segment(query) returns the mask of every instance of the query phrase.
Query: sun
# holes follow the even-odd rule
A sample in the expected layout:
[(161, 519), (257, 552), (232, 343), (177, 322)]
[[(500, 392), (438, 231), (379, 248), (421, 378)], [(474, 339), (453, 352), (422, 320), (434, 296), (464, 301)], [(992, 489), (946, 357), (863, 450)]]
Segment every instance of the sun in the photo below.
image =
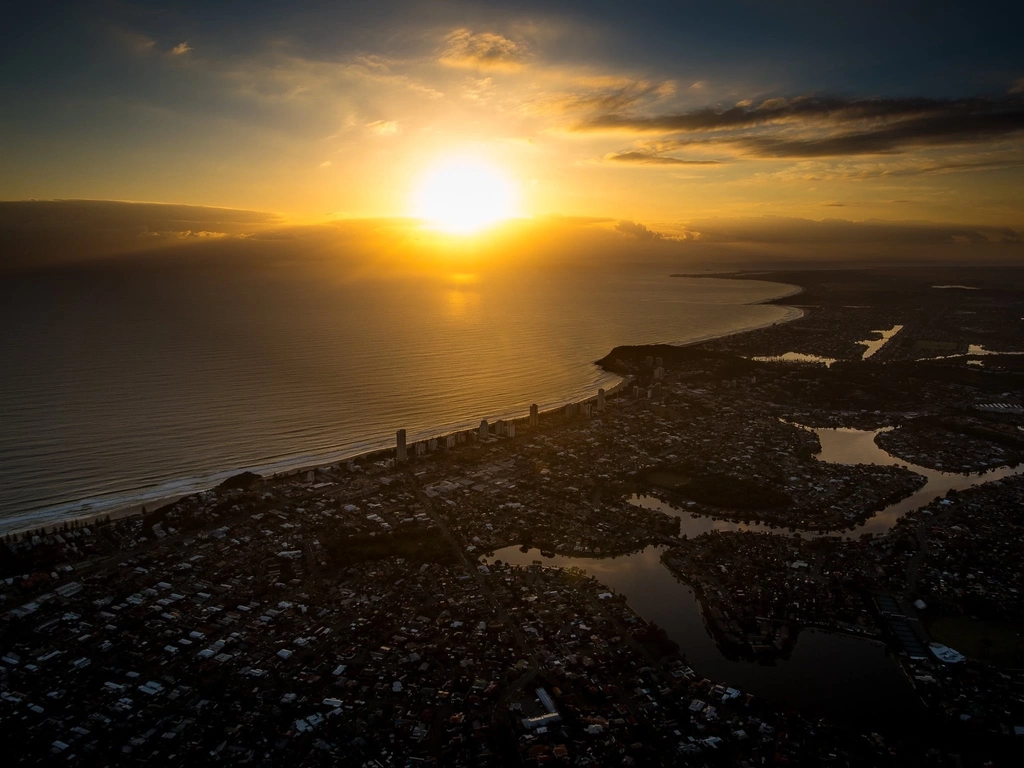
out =
[(439, 163), (425, 173), (414, 190), (413, 213), (437, 228), (448, 232), (466, 234), (475, 232), (516, 215), (516, 186), (495, 168), (483, 162), (470, 159), (454, 159)]

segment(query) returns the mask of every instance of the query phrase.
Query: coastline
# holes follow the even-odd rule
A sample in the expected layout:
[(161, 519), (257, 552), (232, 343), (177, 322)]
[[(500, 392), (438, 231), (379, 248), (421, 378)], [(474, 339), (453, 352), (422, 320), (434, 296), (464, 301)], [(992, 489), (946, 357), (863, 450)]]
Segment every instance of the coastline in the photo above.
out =
[(799, 285), (763, 279), (764, 276), (778, 274), (777, 271), (740, 271), (730, 272), (696, 274), (674, 273), (668, 277), (676, 278), (735, 280), (769, 283), (788, 286), (792, 289), (784, 294), (760, 301), (749, 303), (753, 305), (777, 303), (801, 294), (807, 291), (806, 287)]
[[(209, 490), (230, 477), (248, 471), (270, 478), (289, 476), (345, 462), (367, 460), (393, 449), (393, 436), (387, 435), (376, 441), (314, 456), (285, 457), (266, 464), (219, 471), (204, 476), (169, 481), (164, 484), (168, 492), (160, 492), (158, 487), (150, 497), (141, 489), (122, 501), (113, 498), (106, 507), (102, 498), (76, 500), (0, 520), (0, 535), (16, 535), (36, 530), (52, 531), (65, 524), (75, 522), (85, 525), (108, 517), (113, 520), (140, 515), (144, 510), (151, 512), (187, 496)], [(539, 404), (540, 414), (560, 410), (566, 403), (583, 403), (596, 400), (598, 388), (604, 388), (609, 395), (615, 394), (628, 380), (603, 366), (600, 361), (592, 361), (598, 371), (589, 394), (583, 397), (558, 399)], [(719, 333), (710, 333), (680, 342), (661, 342), (670, 346), (689, 347), (794, 321), (803, 317), (805, 311), (797, 307), (783, 306), (787, 314), (782, 318)], [(472, 419), (438, 428), (427, 428), (409, 435), (409, 444), (435, 439), (442, 439), (450, 435), (475, 429), (479, 422)], [(761, 280), (764, 282), (789, 288), (786, 292), (759, 301), (745, 302), (736, 306), (769, 305), (801, 293), (806, 289), (799, 285)], [(526, 406), (487, 416), (488, 421), (516, 421), (526, 419), (530, 408)], [(716, 275), (670, 275), (670, 277), (708, 277), (720, 279), (748, 279), (737, 274), (736, 278), (720, 273)], [(6, 521), (16, 521), (9, 528)]]
[[(47, 520), (37, 520), (34, 524), (6, 529), (0, 520), (0, 535), (16, 535), (37, 530), (52, 531), (65, 523), (77, 522), (86, 525), (108, 517), (112, 520), (136, 516), (160, 509), (190, 495), (210, 490), (229, 478), (245, 472), (252, 472), (268, 479), (287, 477), (348, 462), (371, 461), (385, 458), (394, 451), (394, 437), (385, 437), (369, 446), (365, 444), (355, 450), (343, 449), (338, 453), (325, 454), (318, 457), (300, 457), (296, 459), (283, 459), (272, 464), (237, 468), (221, 471), (195, 481), (191, 489), (142, 499), (138, 498), (101, 509), (81, 510), (80, 514), (63, 515), (58, 521), (49, 518), (61, 514), (55, 510), (95, 505), (93, 500), (78, 501), (39, 511), (28, 515), (47, 515)], [(436, 429), (422, 430), (409, 436), (409, 445), (434, 439), (440, 440), (452, 435), (475, 430), (479, 423), (472, 420)], [(568, 402), (581, 403), (597, 400), (596, 389), (593, 394), (579, 399), (556, 400), (539, 406), (539, 415), (558, 413)], [(488, 421), (525, 421), (529, 415), (529, 407), (489, 416)], [(614, 395), (626, 381), (623, 377), (602, 369), (604, 381), (607, 395)], [(174, 483), (192, 483), (191, 479)], [(282, 468), (267, 470), (282, 465), (287, 465)]]
[[(728, 337), (741, 335), (747, 333), (788, 323), (802, 318), (806, 313), (802, 308), (794, 307), (784, 307), (787, 311), (787, 315), (780, 319), (766, 322), (756, 325), (747, 327), (739, 331), (731, 331), (720, 333), (708, 334), (699, 338), (682, 342), (665, 342), (666, 346), (686, 347), (693, 346)], [(753, 302), (749, 305), (772, 304), (777, 299), (770, 299), (765, 301)], [(779, 299), (794, 295), (800, 291), (796, 291), (777, 298)], [(656, 344), (646, 344), (644, 345), (625, 345), (628, 346), (656, 346)]]

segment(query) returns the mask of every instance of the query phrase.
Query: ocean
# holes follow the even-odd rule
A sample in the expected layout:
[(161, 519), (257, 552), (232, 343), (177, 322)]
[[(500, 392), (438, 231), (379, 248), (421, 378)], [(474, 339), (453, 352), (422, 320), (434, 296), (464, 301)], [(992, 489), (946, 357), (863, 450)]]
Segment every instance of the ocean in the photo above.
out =
[(526, 412), (532, 402), (544, 407), (588, 396), (618, 380), (593, 364), (618, 344), (686, 343), (790, 319), (797, 310), (758, 303), (793, 291), (792, 286), (764, 282), (672, 277), (666, 265), (497, 269), (413, 277), (362, 277), (321, 264), (257, 264), (243, 268), (190, 261), (184, 264), (118, 262), (91, 268), (55, 270), (0, 279), (0, 534), (204, 489), (243, 469), (266, 473), (331, 461), (393, 444), (395, 429), (407, 428), (410, 441)]

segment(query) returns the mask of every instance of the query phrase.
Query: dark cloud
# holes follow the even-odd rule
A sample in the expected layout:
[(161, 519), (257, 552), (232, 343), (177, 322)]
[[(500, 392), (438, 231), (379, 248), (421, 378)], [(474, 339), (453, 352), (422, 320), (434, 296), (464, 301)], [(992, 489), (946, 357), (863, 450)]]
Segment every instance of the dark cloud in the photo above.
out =
[(453, 249), (453, 236), (424, 230), (419, 220), (403, 217), (341, 219), (315, 224), (292, 225), (269, 213), (188, 206), (80, 200), (62, 201), (34, 201), (0, 202), (0, 276), (54, 269), (79, 271), (104, 270), (112, 274), (134, 269), (216, 269), (229, 276), (235, 269), (285, 270), (318, 266), (333, 276), (389, 278), (416, 274), (437, 277), (439, 261), (445, 274), (453, 271), (464, 257), (466, 269), (474, 271), (498, 253), (497, 265), (540, 263), (550, 265), (595, 264), (662, 254), (661, 237), (640, 224), (616, 233), (613, 219), (601, 217), (541, 216), (531, 219), (513, 219), (494, 229), (486, 239), (465, 242)]
[(232, 237), (248, 236), (281, 223), (277, 214), (254, 211), (183, 205), (88, 200), (0, 201), (0, 271), (42, 267), (84, 261), (120, 253), (148, 250), (162, 246)]
[[(685, 222), (685, 231), (705, 243), (813, 244), (882, 244), (894, 246), (947, 245), (964, 242), (980, 245), (987, 244), (1024, 244), (1024, 234), (1011, 228), (876, 220), (854, 221), (839, 219), (826, 219), (819, 221), (798, 218), (765, 216), (745, 218), (713, 218)], [(840, 202), (830, 204), (841, 207), (845, 204)]]
[(633, 117), (616, 114), (602, 115), (583, 125), (583, 129), (620, 128), (638, 131), (669, 132), (713, 131), (755, 127), (768, 124), (790, 122), (817, 122), (841, 124), (865, 120), (893, 120), (932, 117), (966, 117), (1009, 112), (1019, 113), (1024, 106), (1024, 100), (1009, 97), (999, 98), (980, 97), (949, 100), (921, 98), (888, 98), (848, 99), (836, 97), (801, 96), (793, 98), (776, 98), (765, 100), (761, 104), (743, 103), (727, 109), (709, 107), (685, 113), (648, 117)]
[(402, 218), (346, 219), (315, 225), (286, 225), (271, 214), (182, 206), (145, 205), (96, 201), (0, 202), (0, 276), (57, 268), (77, 275), (98, 270), (114, 276), (135, 270), (213, 270), (230, 280), (237, 270), (262, 270), (270, 276), (298, 269), (320, 269), (326, 279), (387, 279), (415, 275), (430, 279), (453, 271), (487, 269), (505, 270), (539, 264), (547, 268), (577, 268), (641, 263), (678, 265), (684, 263), (742, 267), (807, 260), (847, 262), (924, 260), (928, 262), (973, 260), (1006, 262), (1024, 259), (1024, 233), (1012, 228), (882, 221), (814, 220), (774, 217), (694, 219), (652, 227), (631, 220), (551, 216), (509, 221), (489, 237), (453, 251), (451, 237), (422, 230), (415, 220)]
[(753, 137), (742, 140), (739, 144), (751, 154), (763, 157), (817, 157), (896, 153), (911, 147), (918, 147), (982, 143), (1024, 130), (1024, 107), (1003, 113), (954, 116), (950, 115), (934, 115), (901, 121), (893, 125), (878, 129), (850, 132), (826, 137), (809, 139), (792, 139), (769, 137)]
[(715, 160), (692, 160), (657, 154), (638, 151), (631, 151), (615, 154), (606, 155), (604, 159), (608, 161), (635, 164), (691, 166), (703, 166), (722, 165), (721, 161)]
[(724, 110), (707, 108), (686, 113), (648, 117), (606, 114), (579, 127), (583, 130), (616, 129), (643, 133), (688, 134), (674, 142), (674, 146), (727, 145), (734, 147), (738, 153), (758, 157), (797, 158), (896, 153), (915, 147), (982, 143), (1024, 131), (1024, 98), (1013, 96), (994, 98), (981, 97), (947, 100), (919, 98), (880, 98), (853, 100), (834, 97), (806, 97), (790, 99), (770, 99), (758, 105), (740, 105)]
[(247, 226), (268, 224), (281, 221), (277, 214), (256, 211), (202, 206), (97, 200), (25, 200), (21, 201), (0, 201), (0, 228), (66, 227), (144, 231), (152, 232), (197, 229), (209, 230), (220, 228), (225, 232), (233, 233)]
[(908, 176), (989, 170), (1012, 168), (1024, 165), (1024, 157), (1017, 155), (1008, 155), (1000, 158), (971, 160), (930, 161), (922, 163), (917, 167), (897, 168), (882, 172), (878, 175), (899, 176)]

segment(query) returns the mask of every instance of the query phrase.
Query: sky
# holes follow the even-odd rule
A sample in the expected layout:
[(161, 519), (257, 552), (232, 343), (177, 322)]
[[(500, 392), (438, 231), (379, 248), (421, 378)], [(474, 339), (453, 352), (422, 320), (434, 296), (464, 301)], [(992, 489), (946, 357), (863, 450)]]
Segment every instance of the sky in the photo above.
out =
[[(415, 216), (416, 187), (436, 167), (460, 158), (485, 164), (515, 190), (517, 216), (610, 222), (608, 228), (636, 240), (844, 239), (852, 232), (919, 232), (948, 241), (1021, 242), (1024, 220), (1024, 52), (1019, 36), (1024, 12), (1021, 2), (733, 2), (529, 2), (257, 2), (15, 2), (0, 56), (0, 200), (131, 201), (250, 211), (251, 216), (199, 214), (232, 226), (177, 231), (238, 235), (249, 224), (302, 224)], [(0, 221), (18, 222), (25, 208), (5, 207)], [(59, 207), (32, 213), (50, 221)]]

